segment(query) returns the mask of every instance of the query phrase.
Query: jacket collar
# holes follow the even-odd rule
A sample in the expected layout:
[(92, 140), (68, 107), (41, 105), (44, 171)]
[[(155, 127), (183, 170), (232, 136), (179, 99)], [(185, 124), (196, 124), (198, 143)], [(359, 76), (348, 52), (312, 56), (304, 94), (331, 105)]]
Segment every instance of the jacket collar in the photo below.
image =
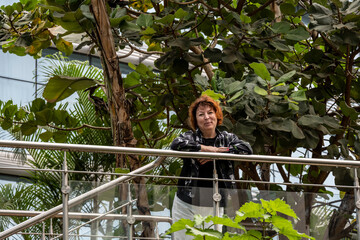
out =
[[(203, 139), (203, 135), (200, 129), (198, 127), (196, 130), (196, 134), (199, 138)], [(218, 128), (215, 129), (216, 135), (215, 139), (218, 138), (219, 134), (220, 136), (220, 130), (219, 132)]]

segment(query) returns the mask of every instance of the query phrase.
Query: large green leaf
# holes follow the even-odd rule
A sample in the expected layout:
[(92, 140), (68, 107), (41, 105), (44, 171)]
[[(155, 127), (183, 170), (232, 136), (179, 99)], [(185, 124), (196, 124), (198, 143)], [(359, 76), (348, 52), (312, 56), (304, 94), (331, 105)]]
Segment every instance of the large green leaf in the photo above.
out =
[(302, 27), (298, 27), (298, 28), (291, 30), (283, 36), (289, 40), (300, 41), (308, 39), (310, 36), (310, 34)]
[(269, 81), (270, 79), (270, 74), (265, 65), (266, 64), (260, 63), (255, 63), (255, 62), (248, 65), (254, 70), (255, 74), (262, 78), (262, 79), (267, 80)]
[(143, 28), (152, 27), (153, 23), (153, 19), (152, 15), (144, 14), (142, 14), (137, 18), (136, 23), (137, 25)]
[(286, 202), (278, 198), (278, 199), (267, 201), (261, 199), (262, 206), (264, 207), (266, 211), (273, 215), (277, 215), (277, 212), (281, 213), (294, 218), (297, 219), (298, 219), (297, 215), (296, 214)]
[(340, 103), (340, 107), (342, 112), (345, 116), (349, 117), (353, 120), (354, 120), (358, 119), (359, 115), (359, 113), (353, 108), (349, 106), (343, 101), (341, 102)]
[(177, 38), (172, 41), (168, 42), (169, 46), (175, 46), (181, 48), (183, 50), (188, 50), (190, 47), (190, 39), (186, 37), (179, 37), (181, 38)]
[(301, 117), (300, 117), (298, 121), (298, 124), (304, 126), (310, 127), (313, 128), (317, 128), (321, 125), (324, 124), (324, 119), (316, 115), (305, 115)]
[(73, 46), (72, 43), (67, 41), (62, 38), (60, 38), (54, 41), (57, 48), (59, 50), (64, 53), (68, 56), (72, 54), (73, 50)]
[(43, 93), (43, 97), (49, 102), (55, 102), (60, 101), (68, 97), (74, 93), (75, 92), (81, 90), (83, 90), (92, 86), (94, 86), (98, 83), (93, 79), (91, 79), (84, 77), (77, 78), (73, 77), (69, 77), (55, 76), (51, 78), (50, 77), (49, 81), (46, 86)]

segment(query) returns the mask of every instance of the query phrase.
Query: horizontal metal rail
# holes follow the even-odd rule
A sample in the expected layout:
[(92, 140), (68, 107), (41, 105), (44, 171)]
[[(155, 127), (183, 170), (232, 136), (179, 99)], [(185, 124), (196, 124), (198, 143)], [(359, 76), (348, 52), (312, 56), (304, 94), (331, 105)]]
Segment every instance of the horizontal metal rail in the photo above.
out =
[(277, 163), (286, 164), (300, 164), (311, 165), (326, 166), (349, 167), (353, 167), (357, 168), (360, 167), (360, 161), (350, 160), (339, 160), (315, 158), (302, 158), (278, 156), (256, 155), (243, 155), (224, 153), (196, 152), (188, 152), (158, 149), (136, 148), (125, 147), (103, 146), (94, 145), (72, 144), (50, 143), (36, 142), (18, 141), (0, 140), (0, 147), (24, 148), (31, 149), (41, 149), (54, 150), (67, 151), (90, 152), (137, 155), (156, 156), (176, 157), (187, 158), (203, 158), (227, 160), (251, 162)]
[[(44, 211), (36, 211), (14, 210), (6, 210), (0, 209), (0, 216), (25, 217), (33, 217), (38, 215), (44, 213)], [(169, 217), (162, 216), (144, 215), (132, 215), (136, 221), (144, 221), (165, 222), (172, 223), (172, 219)], [(85, 213), (73, 212), (69, 212), (69, 218), (74, 219), (94, 219), (104, 214), (98, 213)], [(104, 216), (103, 215), (102, 219), (111, 220), (125, 220), (128, 216), (125, 214), (108, 214)], [(64, 214), (60, 213), (53, 215), (52, 218), (62, 218)]]
[[(73, 237), (78, 238), (79, 236), (83, 238), (99, 238), (104, 239), (108, 238), (113, 239), (128, 239), (128, 236), (123, 236), (105, 235), (98, 235), (80, 234), (71, 234), (70, 232), (69, 236)], [(17, 234), (24, 235), (38, 235), (53, 236), (57, 236), (60, 234), (48, 233), (29, 232), (20, 232)], [(142, 240), (140, 239), (149, 240), (162, 240), (167, 239), (169, 238), (158, 237), (160, 238), (154, 237), (134, 237), (134, 239), (137, 239)]]
[[(61, 212), (63, 208), (63, 204), (61, 204), (36, 216), (21, 223), (11, 228), (0, 233), (0, 239), (3, 239), (12, 235), (22, 230), (34, 225), (39, 222), (43, 221)], [(68, 201), (68, 206), (71, 207), (82, 202), (83, 200), (110, 189), (116, 185), (134, 178), (133, 176), (123, 176), (104, 184), (91, 190), (79, 196), (72, 199)], [(154, 161), (150, 163), (131, 172), (136, 174), (139, 173), (143, 173), (148, 171), (159, 165), (163, 160), (163, 158), (159, 158)]]
[[(284, 182), (275, 182), (259, 181), (253, 180), (233, 179), (217, 179), (217, 181), (222, 182), (227, 182), (250, 183), (254, 183), (263, 184), (292, 186), (292, 185), (296, 186), (317, 187), (340, 188), (350, 188), (355, 189), (360, 188), (356, 186), (352, 185), (339, 185), (317, 184), (306, 183)], [(185, 177), (170, 175), (172, 176), (144, 174), (122, 173), (103, 172), (87, 171), (80, 171), (68, 170), (67, 173), (90, 174), (100, 175), (117, 176), (130, 176), (137, 177), (158, 178), (162, 178), (181, 179), (185, 180), (190, 178), (189, 177)], [(64, 170), (58, 169), (33, 169), (33, 171), (50, 172), (64, 172)], [(213, 181), (215, 178), (203, 178), (191, 177), (191, 179), (196, 180), (206, 180)], [(16, 169), (20, 169), (15, 167), (0, 167), (0, 169), (7, 169), (11, 170)]]

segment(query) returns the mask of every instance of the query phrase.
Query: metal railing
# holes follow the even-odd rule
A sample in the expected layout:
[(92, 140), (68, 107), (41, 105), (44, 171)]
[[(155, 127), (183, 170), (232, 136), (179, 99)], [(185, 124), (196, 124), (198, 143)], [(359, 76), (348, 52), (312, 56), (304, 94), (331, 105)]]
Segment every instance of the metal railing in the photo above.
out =
[[(63, 231), (62, 236), (64, 240), (67, 240), (69, 235), (68, 222), (69, 216), (76, 218), (77, 217), (89, 218), (93, 220), (101, 217), (106, 218), (111, 218), (126, 219), (129, 224), (133, 224), (135, 220), (158, 221), (171, 222), (171, 219), (166, 217), (150, 216), (112, 214), (108, 212), (104, 214), (85, 214), (81, 213), (81, 216), (74, 213), (68, 212), (69, 207), (73, 206), (81, 202), (85, 199), (108, 190), (117, 185), (128, 181), (137, 176), (150, 176), (145, 173), (160, 165), (165, 157), (194, 158), (204, 158), (220, 160), (228, 160), (246, 162), (278, 163), (283, 164), (292, 164), (345, 167), (360, 168), (360, 161), (350, 160), (319, 159), (315, 158), (301, 158), (257, 155), (241, 155), (225, 153), (191, 152), (184, 152), (168, 150), (120, 147), (72, 144), (46, 143), (35, 142), (15, 141), (0, 140), (0, 147), (4, 147), (34, 149), (59, 150), (64, 152), (64, 162), (62, 170), (44, 169), (31, 169), (34, 171), (51, 171), (62, 172), (63, 176), (62, 192), (63, 194), (63, 204), (57, 206), (44, 212), (12, 211), (0, 210), (0, 216), (33, 216), (33, 217), (15, 226), (0, 233), (0, 239), (6, 238), (47, 219), (53, 217), (59, 217), (63, 218)], [(69, 196), (68, 173), (74, 172), (81, 173), (88, 173), (90, 172), (72, 171), (67, 169), (66, 152), (84, 152), (122, 154), (150, 156), (158, 156), (156, 160), (138, 169), (126, 174), (112, 174), (122, 176), (91, 190), (81, 195), (69, 200)], [(357, 176), (353, 186), (331, 186), (338, 187), (354, 188), (356, 197), (357, 216), (360, 216), (360, 187)], [(235, 180), (242, 182), (274, 184), (297, 185), (293, 183), (273, 183), (258, 181)], [(203, 180), (211, 180), (216, 183), (220, 181), (234, 181), (214, 178), (202, 179)], [(215, 205), (215, 213), (218, 214), (219, 204)], [(305, 184), (309, 186), (325, 186), (317, 184)], [(214, 195), (219, 193), (218, 189), (214, 189)], [(360, 220), (356, 225), (360, 230)], [(108, 173), (96, 173), (97, 174), (110, 174)], [(183, 177), (175, 177), (180, 179)], [(130, 234), (129, 239), (132, 239)]]

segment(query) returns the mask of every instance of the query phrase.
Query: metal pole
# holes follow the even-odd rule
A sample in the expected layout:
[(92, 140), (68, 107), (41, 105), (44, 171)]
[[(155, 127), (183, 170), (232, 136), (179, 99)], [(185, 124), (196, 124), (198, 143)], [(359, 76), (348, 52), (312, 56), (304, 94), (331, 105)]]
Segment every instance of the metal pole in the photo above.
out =
[[(55, 215), (63, 210), (63, 203), (38, 215), (19, 224), (15, 226), (0, 233), (0, 239), (3, 239), (12, 235), (20, 231), (36, 224), (37, 223), (42, 221)], [(84, 200), (89, 198), (96, 194), (98, 194), (107, 190), (118, 184), (133, 178), (133, 176), (123, 176), (100, 186), (81, 195), (70, 200), (68, 203), (70, 207), (82, 202)], [(155, 167), (160, 165), (164, 158), (160, 158), (150, 163), (131, 172), (135, 174), (147, 172)]]
[(42, 225), (42, 240), (45, 240), (45, 222), (43, 222)]
[[(214, 182), (213, 180), (214, 190), (213, 194), (214, 208), (214, 215), (218, 217), (219, 217), (220, 213), (220, 202), (222, 197), (219, 192), (219, 187), (218, 176), (216, 168), (216, 160), (214, 160), (213, 163), (214, 168), (213, 172)], [(215, 226), (215, 230), (220, 231), (221, 231), (220, 226), (221, 225), (216, 224)]]
[(133, 215), (132, 214), (132, 200), (130, 184), (128, 181), (127, 185), (128, 193), (128, 200), (129, 204), (127, 206), (127, 214), (128, 232), (128, 238), (129, 240), (133, 240), (133, 224), (135, 223), (135, 219)]
[(125, 147), (103, 146), (94, 145), (74, 144), (49, 143), (39, 142), (16, 141), (0, 140), (0, 146), (5, 147), (22, 148), (55, 150), (68, 151), (91, 152), (111, 153), (118, 154), (129, 154), (149, 156), (191, 158), (204, 158), (220, 160), (229, 160), (245, 162), (262, 162), (269, 163), (292, 164), (304, 164), (322, 166), (351, 167), (360, 167), (360, 161), (350, 160), (321, 159), (319, 158), (302, 158), (278, 156), (256, 155), (247, 155), (224, 153), (198, 152), (191, 152), (168, 150)]
[(68, 240), (69, 238), (69, 218), (68, 214), (69, 210), (68, 202), (69, 198), (70, 187), (68, 184), (67, 160), (66, 155), (67, 152), (65, 150), (64, 154), (63, 169), (64, 170), (63, 173), (62, 189), (63, 199), (63, 240)]
[(54, 219), (50, 218), (50, 231), (49, 229), (50, 237), (54, 236), (53, 235), (53, 220)]
[(356, 186), (355, 191), (355, 196), (356, 210), (356, 214), (357, 232), (357, 239), (360, 240), (360, 187), (359, 180), (357, 172), (357, 170), (355, 167), (354, 172), (354, 185)]

